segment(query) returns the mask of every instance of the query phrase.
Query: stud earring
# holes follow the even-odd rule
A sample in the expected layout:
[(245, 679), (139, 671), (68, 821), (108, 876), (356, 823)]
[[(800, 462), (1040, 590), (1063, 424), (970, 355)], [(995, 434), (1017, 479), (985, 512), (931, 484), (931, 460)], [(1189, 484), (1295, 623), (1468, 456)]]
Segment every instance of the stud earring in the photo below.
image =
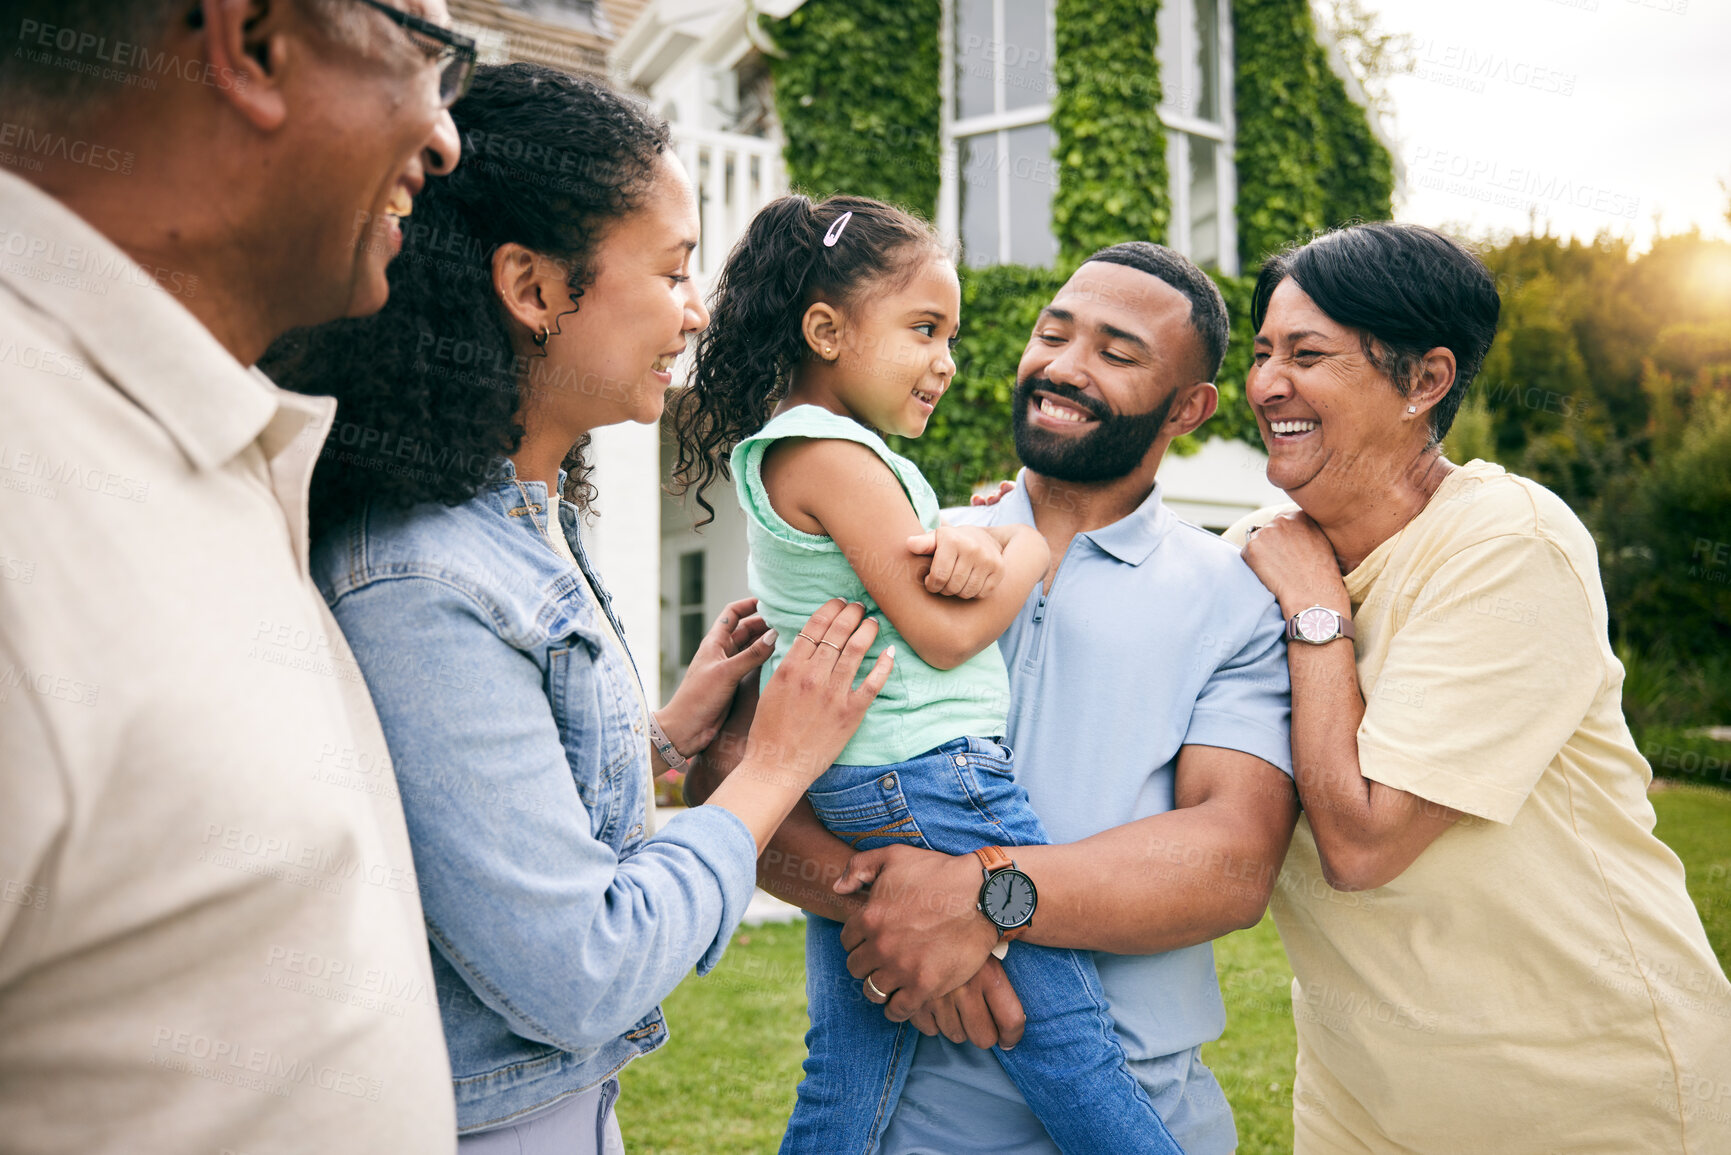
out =
[(1407, 411), (1410, 414), (1416, 414), (1417, 411), (1416, 406), (1409, 405)]

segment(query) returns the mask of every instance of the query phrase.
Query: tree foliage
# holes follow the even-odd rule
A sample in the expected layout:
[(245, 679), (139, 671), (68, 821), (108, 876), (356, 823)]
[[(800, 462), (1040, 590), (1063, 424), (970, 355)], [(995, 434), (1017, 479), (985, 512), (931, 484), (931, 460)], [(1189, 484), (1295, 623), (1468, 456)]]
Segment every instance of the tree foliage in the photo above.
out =
[[(1517, 237), (1481, 253), (1497, 278), (1504, 305), (1499, 332), (1472, 396), (1446, 446), (1452, 458), (1485, 457), (1540, 482), (1563, 497), (1589, 525), (1598, 541), (1614, 636), (1645, 672), (1658, 662), (1667, 675), (1631, 678), (1632, 718), (1678, 711), (1698, 722), (1721, 721), (1711, 711), (1731, 711), (1725, 654), (1731, 653), (1731, 245), (1692, 233), (1658, 238), (1646, 254), (1632, 255), (1626, 242), (1608, 238), (1577, 242), (1543, 235)], [(1720, 675), (1697, 676), (1715, 662)]]

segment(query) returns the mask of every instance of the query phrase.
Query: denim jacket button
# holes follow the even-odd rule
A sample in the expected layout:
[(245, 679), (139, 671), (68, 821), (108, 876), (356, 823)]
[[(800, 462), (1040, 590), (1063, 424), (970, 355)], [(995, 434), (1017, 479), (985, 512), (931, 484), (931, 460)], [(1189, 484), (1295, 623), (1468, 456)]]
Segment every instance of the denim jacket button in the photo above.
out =
[(886, 792), (894, 789), (896, 785), (896, 777), (893, 773), (883, 777), (880, 781), (880, 785)]

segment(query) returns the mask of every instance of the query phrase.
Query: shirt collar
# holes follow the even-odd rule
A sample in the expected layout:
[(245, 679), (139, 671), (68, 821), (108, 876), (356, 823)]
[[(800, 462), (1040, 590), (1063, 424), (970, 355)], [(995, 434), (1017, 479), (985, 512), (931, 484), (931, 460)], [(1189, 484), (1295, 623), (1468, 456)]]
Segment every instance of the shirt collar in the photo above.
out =
[[(224, 465), (258, 437), (276, 415), (282, 393), (260, 371), (241, 365), (176, 298), (93, 226), (51, 196), (16, 175), (0, 173), (0, 283), (36, 309), (62, 323), (106, 377), (162, 426), (196, 468), (209, 469)], [(198, 285), (181, 271), (163, 271), (164, 280), (191, 295)]]
[[(1138, 508), (1114, 523), (1076, 535), (1088, 539), (1099, 549), (1127, 565), (1138, 566), (1153, 553), (1175, 522), (1175, 516), (1163, 503), (1161, 485), (1157, 482)], [(1010, 518), (1031, 525), (1035, 523), (1026, 485), (1026, 468), (1018, 472), (1016, 486), (1003, 500), (1010, 507), (1005, 514)]]
[[(508, 457), (501, 457), (494, 462), (488, 482), (481, 491), (487, 501), (501, 512), (515, 518), (525, 518), (530, 512), (542, 517), (551, 503), (556, 516), (562, 516), (563, 508), (566, 504), (561, 497), (558, 501), (549, 503), (545, 483), (539, 480), (523, 480), (518, 478), (514, 462)], [(557, 483), (559, 494), (563, 494), (568, 472), (563, 468), (558, 472)], [(524, 497), (527, 492), (530, 504), (525, 504)]]

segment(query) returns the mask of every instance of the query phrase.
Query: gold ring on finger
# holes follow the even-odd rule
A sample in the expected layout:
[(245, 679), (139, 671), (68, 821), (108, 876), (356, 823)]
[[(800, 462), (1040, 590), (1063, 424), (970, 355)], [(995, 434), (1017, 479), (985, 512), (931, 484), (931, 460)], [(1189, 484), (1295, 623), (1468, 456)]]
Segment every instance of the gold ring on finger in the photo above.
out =
[(869, 974), (863, 981), (866, 988), (879, 999), (887, 1001), (889, 997), (886, 993), (880, 990), (873, 981)]
[(801, 632), (798, 632), (797, 637), (798, 637), (814, 644), (815, 645), (820, 643)]
[(819, 645), (829, 646), (835, 649), (840, 653), (843, 650), (841, 646), (827, 640), (823, 640), (818, 642)]

